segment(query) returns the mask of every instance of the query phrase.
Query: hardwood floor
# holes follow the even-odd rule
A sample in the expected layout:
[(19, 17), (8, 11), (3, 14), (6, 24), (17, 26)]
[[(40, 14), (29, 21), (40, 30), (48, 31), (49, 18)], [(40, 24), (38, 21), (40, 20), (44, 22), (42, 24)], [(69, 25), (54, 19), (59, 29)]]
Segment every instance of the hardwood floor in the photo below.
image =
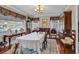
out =
[(8, 48), (10, 47), (8, 46), (4, 48), (0, 48), (0, 54), (2, 54), (7, 51), (11, 49), (12, 48)]

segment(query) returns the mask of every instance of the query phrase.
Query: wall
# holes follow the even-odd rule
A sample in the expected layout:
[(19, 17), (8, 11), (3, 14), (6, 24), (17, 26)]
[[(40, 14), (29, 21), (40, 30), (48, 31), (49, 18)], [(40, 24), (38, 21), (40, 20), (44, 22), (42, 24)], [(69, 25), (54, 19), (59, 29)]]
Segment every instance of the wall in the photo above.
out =
[(72, 29), (75, 29), (76, 31), (76, 6), (74, 6), (70, 7), (72, 8)]
[(50, 26), (50, 22), (49, 24), (50, 20), (50, 17), (40, 17), (40, 28), (49, 28)]

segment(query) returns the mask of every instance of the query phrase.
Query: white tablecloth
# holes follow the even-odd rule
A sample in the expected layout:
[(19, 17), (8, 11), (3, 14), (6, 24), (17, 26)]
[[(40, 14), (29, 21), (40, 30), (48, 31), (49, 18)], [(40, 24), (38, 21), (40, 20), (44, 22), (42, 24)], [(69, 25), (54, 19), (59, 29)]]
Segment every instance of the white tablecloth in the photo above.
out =
[(16, 38), (17, 42), (21, 44), (19, 45), (23, 47), (21, 48), (26, 48), (35, 49), (33, 50), (38, 51), (39, 54), (40, 52), (40, 48), (42, 48), (42, 42), (44, 41), (45, 33), (43, 32), (37, 32), (39, 33), (34, 32), (20, 37), (18, 37)]

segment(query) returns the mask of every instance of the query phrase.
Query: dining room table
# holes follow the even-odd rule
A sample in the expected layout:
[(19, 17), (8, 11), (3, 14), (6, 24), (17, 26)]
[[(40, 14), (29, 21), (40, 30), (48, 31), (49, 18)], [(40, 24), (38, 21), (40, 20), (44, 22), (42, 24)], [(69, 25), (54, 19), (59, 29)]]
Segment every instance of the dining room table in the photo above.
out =
[(41, 53), (40, 49), (42, 48), (42, 44), (44, 40), (45, 34), (45, 32), (32, 32), (32, 33), (18, 37), (16, 39), (17, 43), (19, 43), (19, 53), (23, 47), (24, 48), (34, 49), (34, 51), (38, 51), (36, 52)]

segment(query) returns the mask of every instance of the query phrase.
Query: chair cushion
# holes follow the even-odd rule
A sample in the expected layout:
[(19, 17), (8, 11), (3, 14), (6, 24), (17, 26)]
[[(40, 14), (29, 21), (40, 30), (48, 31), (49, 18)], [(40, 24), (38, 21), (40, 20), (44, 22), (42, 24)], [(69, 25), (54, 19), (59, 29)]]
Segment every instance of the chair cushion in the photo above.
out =
[(72, 44), (74, 40), (69, 37), (65, 37), (65, 40), (70, 44)]
[(65, 39), (59, 39), (63, 42), (61, 43), (72, 45), (74, 41), (72, 41), (74, 40), (69, 37), (65, 37)]

